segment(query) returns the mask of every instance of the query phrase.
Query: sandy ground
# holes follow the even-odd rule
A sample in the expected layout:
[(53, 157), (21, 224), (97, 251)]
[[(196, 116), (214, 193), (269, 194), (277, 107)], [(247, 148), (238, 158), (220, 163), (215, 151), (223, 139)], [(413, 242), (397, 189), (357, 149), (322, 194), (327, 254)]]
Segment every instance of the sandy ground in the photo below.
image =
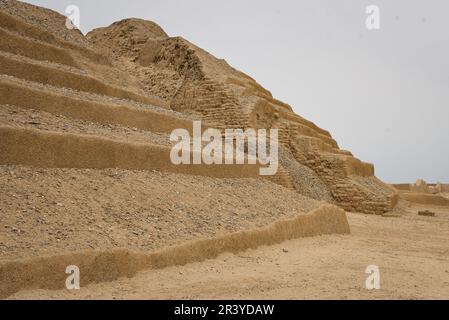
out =
[(121, 248), (149, 252), (168, 246), (180, 244), (190, 240), (217, 236), (233, 232), (261, 227), (280, 219), (311, 211), (323, 203), (302, 196), (264, 179), (225, 179), (147, 171), (136, 171), (113, 169), (98, 170), (84, 169), (38, 169), (20, 166), (0, 166), (0, 261), (88, 250), (105, 250)]
[[(349, 213), (348, 217), (352, 231), (352, 235), (315, 237), (289, 241), (278, 245), (251, 250), (237, 255), (225, 254), (214, 260), (158, 270), (150, 270), (142, 272), (132, 279), (121, 279), (115, 282), (91, 285), (76, 291), (51, 291), (39, 290), (16, 293), (11, 299), (280, 299), (449, 299), (449, 208), (428, 208), (436, 213), (436, 217), (421, 217), (416, 213), (424, 207), (413, 206), (402, 209), (400, 217), (386, 217)], [(366, 267), (373, 264), (380, 267), (381, 289), (372, 291), (365, 289)]]

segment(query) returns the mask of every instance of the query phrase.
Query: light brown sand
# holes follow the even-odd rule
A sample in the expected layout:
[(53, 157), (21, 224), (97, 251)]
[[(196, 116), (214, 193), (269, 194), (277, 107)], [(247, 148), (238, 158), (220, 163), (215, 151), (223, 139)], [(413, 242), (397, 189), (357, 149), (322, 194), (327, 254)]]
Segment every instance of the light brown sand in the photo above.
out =
[[(15, 299), (168, 299), (324, 299), (449, 299), (449, 209), (439, 208), (428, 208), (437, 213), (435, 218), (417, 216), (417, 212), (424, 207), (414, 206), (403, 209), (401, 217), (384, 217), (349, 213), (348, 218), (350, 222), (352, 234), (345, 236), (336, 235), (301, 239), (286, 242), (279, 245), (250, 250), (238, 255), (225, 254), (213, 260), (160, 270), (151, 270), (142, 272), (132, 279), (123, 279), (113, 282), (87, 286), (78, 291), (39, 291), (20, 292), (10, 298)], [(381, 290), (368, 291), (365, 287), (366, 267), (372, 264), (380, 266)]]
[(122, 248), (147, 252), (201, 238), (206, 238), (264, 226), (275, 221), (317, 208), (321, 203), (262, 179), (225, 179), (147, 171), (135, 171), (115, 169), (96, 170), (88, 169), (38, 169), (20, 166), (0, 166), (0, 261), (89, 250), (105, 250)]

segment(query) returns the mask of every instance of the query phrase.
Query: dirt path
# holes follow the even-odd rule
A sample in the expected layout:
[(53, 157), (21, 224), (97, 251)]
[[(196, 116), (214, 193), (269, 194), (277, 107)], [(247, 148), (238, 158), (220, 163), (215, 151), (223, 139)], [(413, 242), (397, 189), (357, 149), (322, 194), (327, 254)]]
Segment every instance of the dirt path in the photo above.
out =
[[(416, 216), (417, 211), (422, 207), (414, 206), (406, 209), (406, 213), (401, 217), (382, 217), (348, 213), (352, 232), (351, 236), (327, 236), (301, 239), (287, 242), (276, 246), (264, 247), (237, 255), (225, 254), (214, 260), (155, 271), (145, 271), (130, 279), (124, 279), (114, 282), (88, 286), (78, 291), (49, 291), (39, 290), (19, 293), (10, 298), (26, 299), (31, 298), (45, 299), (49, 298), (76, 299), (313, 299), (317, 298), (330, 299), (381, 299), (449, 299), (449, 209), (431, 208), (438, 215), (433, 218)], [(380, 266), (381, 290), (368, 291), (365, 287), (366, 267), (372, 264)]]

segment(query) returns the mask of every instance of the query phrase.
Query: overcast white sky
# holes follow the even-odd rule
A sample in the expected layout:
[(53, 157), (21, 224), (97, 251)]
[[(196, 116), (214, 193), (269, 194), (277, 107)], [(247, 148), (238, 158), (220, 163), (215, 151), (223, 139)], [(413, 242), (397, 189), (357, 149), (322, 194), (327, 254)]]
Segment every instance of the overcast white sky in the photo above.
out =
[[(375, 164), (377, 176), (387, 182), (410, 182), (422, 177), (428, 181), (449, 181), (449, 18), (449, 1), (445, 0), (299, 0), (284, 1), (238, 0), (217, 1), (211, 0), (31, 0), (27, 2), (64, 12), (67, 5), (79, 5), (81, 12), (81, 29), (85, 33), (96, 27), (105, 26), (123, 18), (136, 17), (155, 21), (171, 36), (181, 36), (252, 76), (278, 98), (292, 105), (296, 112), (330, 131), (341, 147), (350, 150), (361, 159)], [(376, 5), (380, 8), (381, 30), (368, 31), (365, 26), (366, 15), (365, 10), (368, 5)]]

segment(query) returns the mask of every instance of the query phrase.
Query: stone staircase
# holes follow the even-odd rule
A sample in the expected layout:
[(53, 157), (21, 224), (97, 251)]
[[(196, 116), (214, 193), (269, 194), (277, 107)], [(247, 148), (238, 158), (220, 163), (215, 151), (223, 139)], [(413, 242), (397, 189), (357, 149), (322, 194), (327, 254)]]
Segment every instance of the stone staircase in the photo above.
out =
[(355, 212), (360, 212), (372, 214), (382, 214), (392, 209), (396, 203), (395, 194), (374, 176), (374, 167), (370, 164), (364, 163), (357, 159), (351, 156), (334, 152), (329, 152), (328, 147), (323, 148), (321, 144), (311, 144), (308, 137), (296, 136), (291, 142), (291, 150), (297, 161), (314, 170), (325, 184), (328, 186), (336, 203), (348, 211)]
[(224, 85), (216, 81), (207, 78), (204, 80), (197, 81), (194, 83), (185, 83), (179, 91), (172, 101), (172, 109), (182, 111), (193, 111), (199, 115), (203, 120), (219, 129), (228, 129), (247, 128), (249, 124), (248, 117), (244, 110), (240, 107), (238, 102), (232, 93), (230, 93)]

